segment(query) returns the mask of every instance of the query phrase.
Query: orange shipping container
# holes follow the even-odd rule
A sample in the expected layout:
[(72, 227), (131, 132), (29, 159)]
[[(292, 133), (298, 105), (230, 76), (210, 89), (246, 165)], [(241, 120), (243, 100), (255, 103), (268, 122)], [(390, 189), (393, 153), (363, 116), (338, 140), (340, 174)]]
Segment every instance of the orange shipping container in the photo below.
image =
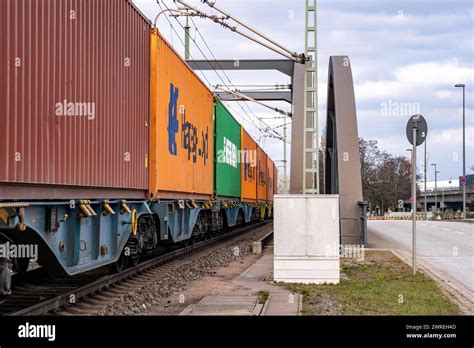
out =
[(274, 185), (275, 183), (274, 178), (274, 174), (275, 166), (273, 162), (270, 158), (271, 157), (267, 157), (267, 193), (266, 197), (267, 201), (273, 201), (274, 189)]
[(266, 202), (267, 190), (267, 156), (263, 150), (258, 146), (257, 153), (257, 158), (258, 184), (257, 197), (258, 201), (262, 202)]
[(258, 179), (257, 170), (257, 144), (245, 130), (242, 126), (241, 128), (241, 158), (242, 164), (241, 168), (242, 172), (241, 182), (242, 192), (242, 201), (256, 201), (257, 197), (257, 177)]
[(151, 110), (150, 125), (151, 129), (150, 152), (150, 190), (153, 198), (178, 198), (211, 199), (213, 191), (213, 94), (178, 54), (160, 34), (157, 29), (153, 29), (151, 35)]

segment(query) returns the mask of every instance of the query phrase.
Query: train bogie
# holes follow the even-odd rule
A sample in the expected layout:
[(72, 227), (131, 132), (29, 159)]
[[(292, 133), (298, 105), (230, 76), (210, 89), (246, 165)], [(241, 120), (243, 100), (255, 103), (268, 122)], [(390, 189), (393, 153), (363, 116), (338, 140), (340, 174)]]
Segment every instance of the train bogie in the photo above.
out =
[[(2, 235), (14, 245), (32, 245), (37, 246), (38, 263), (55, 272), (61, 271), (70, 275), (74, 275), (115, 262), (131, 237), (137, 236), (139, 218), (152, 214), (146, 203), (140, 201), (136, 202), (130, 202), (119, 200), (105, 201), (72, 201), (50, 202), (0, 203), (0, 230)], [(129, 250), (132, 255), (135, 250)]]

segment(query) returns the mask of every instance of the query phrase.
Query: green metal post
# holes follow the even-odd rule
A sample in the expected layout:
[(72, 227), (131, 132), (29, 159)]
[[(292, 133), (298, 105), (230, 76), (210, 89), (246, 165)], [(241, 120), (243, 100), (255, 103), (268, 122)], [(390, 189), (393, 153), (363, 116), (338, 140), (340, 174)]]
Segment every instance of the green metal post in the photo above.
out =
[(188, 60), (190, 59), (190, 28), (188, 18), (188, 16), (186, 16), (186, 24), (184, 28), (185, 30), (185, 59)]
[[(305, 55), (312, 58), (305, 68), (304, 95), (304, 114), (303, 159), (303, 194), (319, 194), (319, 160), (318, 151), (319, 147), (318, 138), (318, 92), (317, 87), (318, 83), (317, 70), (317, 23), (316, 0), (306, 0), (305, 31)], [(311, 173), (311, 182), (307, 184), (306, 175)], [(312, 156), (309, 164), (307, 160), (307, 156)], [(311, 137), (311, 142), (309, 145), (307, 137)]]

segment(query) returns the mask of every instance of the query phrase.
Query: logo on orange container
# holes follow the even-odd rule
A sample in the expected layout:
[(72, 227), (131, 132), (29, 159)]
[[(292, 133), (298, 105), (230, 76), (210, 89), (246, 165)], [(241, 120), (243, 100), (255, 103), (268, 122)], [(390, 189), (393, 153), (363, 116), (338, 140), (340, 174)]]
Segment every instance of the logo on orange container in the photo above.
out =
[(250, 163), (249, 156), (249, 152), (248, 150), (244, 150), (244, 180), (253, 183), (255, 176), (256, 167)]
[[(168, 124), (167, 128), (168, 134), (168, 150), (171, 155), (176, 156), (178, 155), (178, 146), (176, 141), (177, 133), (181, 130), (181, 146), (187, 153), (187, 157), (188, 161), (192, 160), (196, 164), (198, 157), (202, 158), (205, 166), (209, 155), (209, 131), (207, 126), (205, 131), (201, 131), (201, 136), (199, 139), (199, 132), (197, 127), (186, 118), (186, 109), (184, 105), (179, 106), (179, 114), (181, 114), (181, 122), (178, 121), (178, 106), (179, 90), (172, 82), (170, 85), (170, 99), (168, 107)], [(199, 141), (201, 137), (201, 142)]]
[(261, 186), (265, 186), (266, 181), (265, 178), (265, 172), (266, 171), (262, 170), (262, 165), (261, 160), (258, 161), (259, 171), (259, 185)]
[(177, 115), (178, 103), (179, 89), (177, 88), (171, 83), (170, 86), (170, 100), (168, 108), (168, 128), (167, 126), (168, 133), (168, 149), (170, 154), (176, 156), (177, 154), (176, 134), (179, 128)]

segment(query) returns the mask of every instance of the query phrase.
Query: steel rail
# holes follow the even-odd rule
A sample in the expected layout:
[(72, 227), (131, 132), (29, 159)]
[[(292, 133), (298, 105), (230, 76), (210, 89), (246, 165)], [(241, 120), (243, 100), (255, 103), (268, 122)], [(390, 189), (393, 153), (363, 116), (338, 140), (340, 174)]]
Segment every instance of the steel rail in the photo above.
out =
[(111, 285), (136, 276), (144, 271), (182, 257), (192, 254), (218, 242), (222, 241), (265, 225), (269, 221), (265, 221), (257, 224), (243, 227), (238, 229), (195, 244), (188, 247), (176, 250), (156, 257), (131, 268), (126, 269), (120, 273), (104, 276), (88, 284), (79, 287), (75, 289), (22, 309), (10, 313), (4, 314), (10, 316), (37, 315), (43, 315), (53, 310), (66, 305), (70, 305), (70, 298), (74, 295), (75, 301), (90, 294), (101, 290)]

